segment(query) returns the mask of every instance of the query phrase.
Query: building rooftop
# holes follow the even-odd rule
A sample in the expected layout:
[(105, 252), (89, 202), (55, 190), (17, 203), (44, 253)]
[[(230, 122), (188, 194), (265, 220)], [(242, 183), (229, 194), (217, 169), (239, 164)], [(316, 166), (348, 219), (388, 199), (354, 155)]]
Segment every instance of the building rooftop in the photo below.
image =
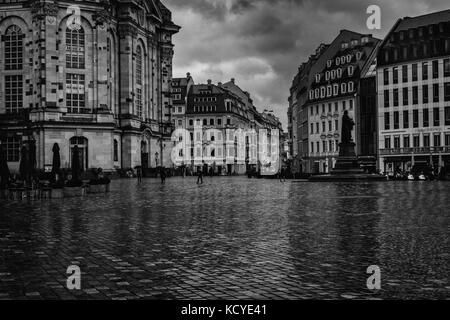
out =
[(404, 17), (400, 22), (394, 32), (404, 31), (410, 29), (436, 24), (443, 22), (450, 22), (450, 10), (445, 10), (428, 14), (415, 17)]

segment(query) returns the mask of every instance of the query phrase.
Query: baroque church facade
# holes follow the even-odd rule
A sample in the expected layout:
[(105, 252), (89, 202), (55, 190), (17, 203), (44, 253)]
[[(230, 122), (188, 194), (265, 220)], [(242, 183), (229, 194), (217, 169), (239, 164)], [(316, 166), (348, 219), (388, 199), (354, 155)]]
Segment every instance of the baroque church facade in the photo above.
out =
[(56, 142), (60, 149), (62, 168), (70, 168), (73, 148), (79, 146), (80, 158), (83, 170), (100, 167), (107, 171), (132, 168), (141, 165), (145, 168), (154, 168), (162, 165), (170, 167), (171, 137), (172, 130), (170, 82), (172, 77), (173, 37), (181, 28), (172, 22), (171, 13), (159, 0), (85, 0), (81, 1), (33, 0), (0, 0), (0, 137), (6, 151), (9, 166), (13, 171), (19, 168), (21, 146), (35, 146), (37, 169), (48, 169), (52, 163), (52, 148)]

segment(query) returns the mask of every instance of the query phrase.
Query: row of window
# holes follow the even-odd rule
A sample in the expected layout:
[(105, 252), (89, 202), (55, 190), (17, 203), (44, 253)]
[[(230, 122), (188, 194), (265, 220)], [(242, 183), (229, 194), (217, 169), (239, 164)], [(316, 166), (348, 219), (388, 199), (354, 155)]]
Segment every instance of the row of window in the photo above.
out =
[[(325, 104), (322, 104), (321, 111), (324, 115), (327, 111), (330, 115), (332, 113), (333, 105), (332, 103), (328, 103), (328, 107), (327, 108)], [(317, 106), (310, 106), (310, 115), (313, 116), (314, 114), (319, 115), (319, 105), (315, 105)], [(334, 102), (334, 112), (339, 112), (339, 102)], [(347, 101), (343, 100), (341, 105), (342, 107), (342, 111), (346, 110), (347, 106)], [(349, 104), (348, 105), (350, 110), (353, 110), (354, 105), (354, 101), (352, 100), (348, 100)]]
[(216, 102), (217, 100), (217, 98), (215, 97), (195, 97), (194, 100), (194, 102)]
[(311, 152), (312, 154), (317, 153), (317, 154), (321, 153), (332, 152), (338, 152), (339, 150), (339, 140), (322, 140), (324, 141), (311, 142)]
[(445, 138), (444, 145), (442, 145), (441, 134), (439, 133), (437, 134), (433, 134), (433, 145), (431, 145), (431, 138), (430, 134), (423, 134), (422, 143), (421, 142), (420, 135), (413, 135), (411, 140), (411, 135), (403, 135), (403, 144), (401, 144), (401, 136), (384, 136), (384, 145), (385, 149), (392, 149), (409, 148), (414, 147), (412, 148), (429, 147), (444, 147), (442, 146), (450, 147), (450, 134), (445, 134)]
[[(435, 103), (442, 101), (441, 98), (441, 87), (439, 83), (436, 83), (431, 86), (432, 89), (432, 102)], [(426, 104), (430, 102), (429, 92), (430, 86), (428, 85), (422, 85), (422, 104)], [(411, 88), (405, 87), (402, 90), (402, 105), (406, 106), (410, 105), (409, 94)], [(419, 105), (419, 86), (413, 86), (411, 90), (412, 92), (412, 105)], [(398, 107), (400, 103), (399, 94), (401, 89), (395, 88), (392, 92), (392, 103), (394, 107)], [(443, 86), (444, 97), (443, 101), (450, 101), (450, 82), (446, 82)], [(390, 90), (384, 90), (384, 107), (389, 108), (391, 104), (391, 94)]]
[[(219, 126), (223, 125), (222, 124), (222, 118), (216, 118), (218, 119), (210, 118), (208, 123), (208, 119), (202, 119), (204, 120), (198, 119), (196, 119), (196, 125), (199, 126), (201, 125), (206, 126), (215, 126), (216, 124)], [(232, 122), (231, 118), (227, 118), (226, 121), (226, 125), (230, 125), (233, 123)], [(190, 119), (189, 122), (189, 126), (194, 126), (194, 119)], [(178, 126), (180, 127), (183, 125), (182, 120), (178, 120)]]
[(194, 112), (216, 112), (217, 110), (217, 106), (215, 105), (210, 105), (208, 106), (194, 106)]
[[(310, 124), (310, 134), (331, 133), (339, 130), (339, 120), (334, 120), (334, 127), (333, 125), (333, 121), (324, 122), (323, 121), (321, 126), (319, 122)], [(321, 131), (320, 132), (320, 127), (321, 127)]]
[(450, 39), (445, 39), (441, 38), (435, 39), (424, 39), (420, 39), (425, 41), (418, 42), (417, 40), (408, 44), (402, 45), (398, 47), (391, 48), (387, 47), (383, 50), (382, 54), (382, 58), (380, 62), (387, 64), (393, 62), (404, 60), (413, 60), (421, 58), (426, 58), (430, 56), (437, 56), (446, 54), (450, 53)]
[[(325, 72), (325, 80), (328, 81), (342, 78), (343, 73), (343, 69), (342, 68), (338, 68), (338, 69)], [(353, 76), (355, 68), (353, 65), (351, 65), (346, 68), (348, 76)], [(322, 74), (317, 74), (316, 77), (316, 83), (320, 83), (322, 76)]]
[[(409, 73), (409, 69), (408, 65), (404, 65), (401, 69), (402, 76), (401, 78), (403, 83), (408, 83), (410, 78), (413, 82), (419, 80), (419, 64), (415, 63), (411, 65), (411, 73)], [(395, 84), (399, 84), (399, 67), (392, 67), (392, 81), (390, 75), (390, 68), (385, 68), (383, 71), (383, 77), (384, 85)], [(421, 80), (429, 80), (429, 62), (426, 61), (421, 64)], [(434, 60), (431, 64), (432, 68), (431, 73), (433, 79), (437, 79), (440, 77), (439, 64), (439, 60)], [(443, 64), (442, 73), (444, 77), (450, 77), (450, 59), (444, 59)]]
[(333, 96), (337, 96), (340, 94), (345, 94), (354, 92), (355, 89), (353, 81), (349, 81), (351, 82), (345, 83), (337, 84), (325, 86), (320, 87), (313, 90), (310, 90), (309, 95), (310, 100), (327, 98)]
[[(419, 110), (412, 110), (412, 113), (408, 110), (403, 111), (402, 115), (402, 119), (400, 119), (400, 112), (396, 111), (392, 113), (392, 118), (390, 112), (385, 112), (384, 117), (384, 129), (389, 130), (393, 129), (395, 130), (400, 129), (400, 125), (402, 122), (402, 128), (405, 129), (411, 128), (428, 127), (432, 126), (437, 127), (442, 125), (439, 108), (434, 108), (432, 109), (423, 109), (422, 114), (422, 123), (419, 123)], [(445, 126), (450, 125), (450, 107), (445, 107), (444, 112), (444, 122)], [(391, 126), (391, 117), (393, 121)], [(430, 118), (430, 112), (432, 113)], [(411, 115), (412, 117), (412, 123), (411, 120)]]

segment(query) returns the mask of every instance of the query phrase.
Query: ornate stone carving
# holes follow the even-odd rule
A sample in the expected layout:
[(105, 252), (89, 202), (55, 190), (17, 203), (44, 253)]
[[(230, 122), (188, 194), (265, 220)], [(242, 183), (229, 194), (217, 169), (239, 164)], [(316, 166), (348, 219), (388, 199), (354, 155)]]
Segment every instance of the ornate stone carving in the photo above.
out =
[(59, 9), (57, 5), (54, 3), (43, 3), (36, 1), (31, 4), (31, 12), (33, 16), (33, 18), (42, 19), (47, 16), (51, 16), (56, 17), (58, 13)]

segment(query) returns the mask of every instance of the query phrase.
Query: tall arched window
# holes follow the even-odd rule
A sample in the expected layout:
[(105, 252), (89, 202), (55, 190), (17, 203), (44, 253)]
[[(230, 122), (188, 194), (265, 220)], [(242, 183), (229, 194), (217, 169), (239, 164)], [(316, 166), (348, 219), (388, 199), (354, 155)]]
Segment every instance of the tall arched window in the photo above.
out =
[(15, 25), (11, 25), (6, 31), (4, 39), (5, 43), (5, 70), (22, 70), (23, 66), (23, 36), (21, 29)]
[(144, 117), (143, 116), (143, 90), (142, 86), (143, 82), (143, 62), (142, 49), (140, 45), (137, 46), (136, 55), (136, 115), (140, 118)]
[(85, 69), (85, 35), (84, 30), (81, 26), (78, 28), (71, 28), (67, 27), (66, 32), (66, 67), (74, 69)]

